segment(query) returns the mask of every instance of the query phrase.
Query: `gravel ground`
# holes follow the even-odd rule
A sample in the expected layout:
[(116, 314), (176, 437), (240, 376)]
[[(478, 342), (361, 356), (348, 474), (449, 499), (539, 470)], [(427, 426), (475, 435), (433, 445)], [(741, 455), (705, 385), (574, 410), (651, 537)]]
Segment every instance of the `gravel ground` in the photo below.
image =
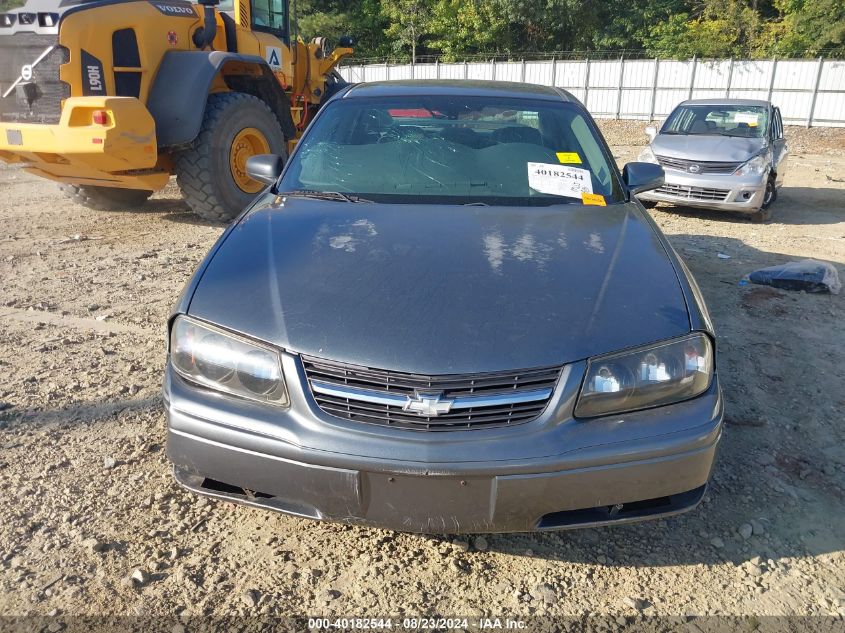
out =
[[(609, 615), (616, 619), (644, 615), (845, 615), (845, 428), (845, 339), (842, 335), (843, 296), (812, 295), (737, 284), (745, 272), (807, 256), (834, 263), (845, 281), (845, 132), (790, 129), (789, 172), (771, 223), (756, 226), (731, 215), (658, 207), (652, 213), (699, 281), (720, 335), (718, 366), (726, 397), (727, 424), (711, 487), (701, 508), (677, 518), (622, 527), (547, 534), (487, 535), (471, 538), (426, 537), (302, 520), (198, 498), (175, 487), (164, 452), (164, 419), (158, 393), (165, 356), (164, 323), (181, 287), (222, 229), (193, 218), (171, 185), (139, 212), (94, 212), (69, 203), (52, 184), (15, 169), (0, 169), (0, 482), (0, 615), (134, 615), (165, 616), (269, 614), (350, 615)], [(618, 160), (630, 160), (638, 153), (644, 123), (602, 122)]]

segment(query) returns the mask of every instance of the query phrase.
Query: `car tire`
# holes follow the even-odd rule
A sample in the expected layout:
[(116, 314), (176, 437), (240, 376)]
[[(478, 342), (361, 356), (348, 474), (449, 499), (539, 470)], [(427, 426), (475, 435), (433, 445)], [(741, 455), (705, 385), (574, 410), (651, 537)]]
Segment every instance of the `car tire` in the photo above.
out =
[(764, 198), (761, 209), (767, 209), (771, 207), (777, 199), (778, 192), (777, 189), (774, 175), (770, 175), (768, 179), (764, 194)]
[(648, 209), (652, 209), (656, 207), (658, 203), (657, 201), (638, 199), (641, 204), (642, 204), (644, 208)]
[(179, 152), (175, 156), (177, 182), (190, 209), (201, 218), (216, 223), (227, 223), (236, 218), (266, 185), (250, 179), (245, 173), (245, 159), (252, 155), (266, 153), (286, 156), (285, 138), (277, 118), (263, 100), (251, 95), (233, 92), (209, 95), (200, 132), (189, 148)]
[(777, 189), (775, 183), (775, 178), (772, 174), (767, 181), (766, 189), (764, 193), (764, 199), (761, 208), (751, 214), (750, 218), (753, 223), (762, 223), (770, 221), (773, 215), (771, 207), (777, 198)]
[(115, 211), (133, 209), (143, 205), (153, 192), (148, 190), (142, 190), (83, 185), (61, 185), (60, 188), (64, 194), (75, 202), (91, 209), (103, 211)]

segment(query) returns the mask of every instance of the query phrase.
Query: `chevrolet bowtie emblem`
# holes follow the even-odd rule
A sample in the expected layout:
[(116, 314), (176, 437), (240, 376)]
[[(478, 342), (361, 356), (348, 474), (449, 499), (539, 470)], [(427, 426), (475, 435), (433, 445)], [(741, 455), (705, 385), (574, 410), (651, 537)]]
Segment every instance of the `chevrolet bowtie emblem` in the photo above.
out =
[(451, 410), (454, 400), (441, 400), (443, 394), (430, 394), (418, 393), (412, 398), (409, 396), (403, 408), (404, 410), (413, 412), (421, 416), (432, 417), (447, 413)]

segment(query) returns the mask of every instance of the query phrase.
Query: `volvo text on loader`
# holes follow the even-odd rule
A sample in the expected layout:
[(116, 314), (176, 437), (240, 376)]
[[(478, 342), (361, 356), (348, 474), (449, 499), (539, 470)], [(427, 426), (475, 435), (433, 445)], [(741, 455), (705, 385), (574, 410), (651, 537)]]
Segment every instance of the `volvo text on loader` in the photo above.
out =
[(182, 0), (30, 0), (24, 7), (0, 14), (0, 160), (22, 164), (31, 172), (58, 182), (72, 198), (92, 208), (115, 209), (139, 206), (174, 174), (190, 209), (207, 220), (229, 221), (265, 186), (246, 175), (246, 159), (265, 152), (285, 155), (320, 104), (344, 82), (334, 67), (353, 50), (347, 37), (332, 51), (322, 37), (307, 43), (290, 31), (289, 0), (200, 0), (200, 5)]

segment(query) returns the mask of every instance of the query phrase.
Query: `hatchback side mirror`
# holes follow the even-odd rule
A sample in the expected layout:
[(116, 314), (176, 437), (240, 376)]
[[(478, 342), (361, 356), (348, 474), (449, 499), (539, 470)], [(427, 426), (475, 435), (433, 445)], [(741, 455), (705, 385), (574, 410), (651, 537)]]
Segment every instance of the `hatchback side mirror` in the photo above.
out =
[(657, 130), (655, 126), (647, 126), (645, 129), (645, 133), (648, 137), (650, 141), (653, 141), (657, 134)]
[(623, 169), (623, 179), (632, 194), (636, 194), (651, 190), (656, 189), (663, 185), (665, 181), (665, 176), (663, 168), (659, 165), (651, 163), (641, 162), (630, 162), (625, 165)]
[(284, 157), (274, 154), (259, 154), (248, 158), (246, 164), (246, 169), (247, 175), (253, 179), (263, 183), (272, 185), (277, 181), (281, 174), (284, 166)]

